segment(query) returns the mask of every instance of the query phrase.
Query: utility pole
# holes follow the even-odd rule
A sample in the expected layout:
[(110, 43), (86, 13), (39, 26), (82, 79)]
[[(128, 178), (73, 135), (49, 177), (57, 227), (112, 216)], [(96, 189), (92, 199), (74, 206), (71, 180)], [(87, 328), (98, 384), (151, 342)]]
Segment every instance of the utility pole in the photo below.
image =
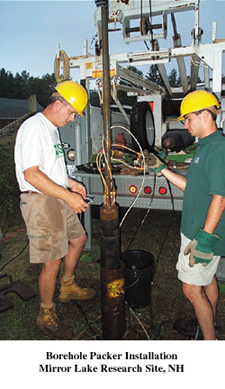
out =
[(124, 266), (121, 261), (120, 229), (119, 226), (119, 210), (115, 201), (116, 191), (113, 182), (111, 160), (111, 124), (110, 105), (111, 95), (110, 72), (109, 56), (108, 33), (108, 0), (95, 0), (96, 5), (101, 8), (102, 34), (102, 52), (103, 74), (103, 113), (104, 135), (105, 176), (104, 194), (103, 192), (104, 202), (100, 209), (100, 223), (101, 245), (101, 294), (102, 316), (103, 338), (109, 340), (119, 340), (123, 338), (125, 331), (125, 298), (124, 275)]

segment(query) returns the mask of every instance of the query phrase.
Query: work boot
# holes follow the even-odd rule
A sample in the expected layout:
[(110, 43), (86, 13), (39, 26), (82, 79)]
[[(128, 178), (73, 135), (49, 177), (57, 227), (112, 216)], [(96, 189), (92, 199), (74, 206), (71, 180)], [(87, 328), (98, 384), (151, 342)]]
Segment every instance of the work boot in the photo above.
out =
[(59, 295), (59, 299), (61, 303), (65, 303), (70, 301), (73, 300), (87, 300), (93, 298), (95, 294), (95, 290), (91, 288), (82, 288), (75, 282), (74, 278), (70, 280), (66, 281), (65, 282), (62, 276), (61, 281), (61, 287)]
[(54, 339), (67, 340), (72, 338), (74, 334), (73, 334), (72, 330), (71, 330), (65, 326), (62, 322), (60, 322), (56, 314), (56, 308), (55, 303), (52, 308), (49, 309), (40, 307), (40, 311), (37, 320), (37, 324), (38, 328), (45, 332), (48, 336)]

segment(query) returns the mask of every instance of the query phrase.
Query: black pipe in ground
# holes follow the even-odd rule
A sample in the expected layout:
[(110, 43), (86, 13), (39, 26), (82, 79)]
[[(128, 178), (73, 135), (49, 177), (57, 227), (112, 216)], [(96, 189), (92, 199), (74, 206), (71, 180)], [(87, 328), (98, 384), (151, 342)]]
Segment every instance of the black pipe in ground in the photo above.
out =
[(125, 301), (124, 278), (124, 268), (121, 264), (120, 259), (121, 254), (120, 235), (118, 208), (115, 204), (115, 193), (112, 186), (111, 147), (111, 120), (110, 109), (111, 91), (109, 61), (108, 34), (108, 1), (103, 1), (97, 4), (101, 5), (102, 31), (102, 49), (103, 71), (103, 112), (104, 134), (104, 149), (106, 161), (105, 166), (105, 180), (106, 184), (104, 189), (105, 199), (105, 203), (100, 209), (100, 223), (101, 245), (101, 297), (102, 315), (103, 339), (108, 340), (118, 340), (122, 339), (125, 332)]
[(100, 209), (100, 223), (101, 245), (101, 271), (100, 275), (101, 283), (101, 295), (103, 339), (108, 340), (120, 340), (123, 338), (125, 331), (125, 299), (124, 264), (120, 261), (121, 253), (119, 218), (119, 214), (117, 204), (113, 208), (109, 208), (102, 206)]
[(116, 269), (108, 269), (101, 267), (101, 292), (102, 300), (101, 298), (102, 306), (102, 331), (104, 340), (122, 340), (125, 333), (125, 298), (124, 275), (124, 265), (122, 262), (120, 268)]

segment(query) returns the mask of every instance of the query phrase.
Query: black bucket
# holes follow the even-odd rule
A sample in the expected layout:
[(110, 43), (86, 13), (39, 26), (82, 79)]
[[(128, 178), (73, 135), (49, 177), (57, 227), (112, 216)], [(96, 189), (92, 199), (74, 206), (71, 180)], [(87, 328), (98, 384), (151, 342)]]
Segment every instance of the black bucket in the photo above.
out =
[(155, 260), (153, 255), (145, 251), (127, 251), (124, 257), (124, 252), (122, 255), (122, 259), (125, 263), (125, 299), (128, 305), (132, 308), (143, 308), (150, 304), (150, 296), (151, 286), (153, 281), (155, 264)]

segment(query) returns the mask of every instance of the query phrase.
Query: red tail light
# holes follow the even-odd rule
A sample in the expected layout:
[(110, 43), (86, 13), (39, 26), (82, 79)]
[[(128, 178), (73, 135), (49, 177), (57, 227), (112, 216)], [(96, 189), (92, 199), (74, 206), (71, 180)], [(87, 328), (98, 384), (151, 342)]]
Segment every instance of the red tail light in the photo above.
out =
[(129, 190), (131, 194), (133, 194), (137, 193), (137, 189), (138, 190), (136, 186), (134, 185), (130, 185)]
[(147, 186), (144, 188), (144, 193), (147, 194), (151, 194), (152, 190), (151, 187)]
[(159, 190), (159, 192), (161, 195), (165, 195), (167, 193), (167, 189), (164, 187), (160, 187)]

